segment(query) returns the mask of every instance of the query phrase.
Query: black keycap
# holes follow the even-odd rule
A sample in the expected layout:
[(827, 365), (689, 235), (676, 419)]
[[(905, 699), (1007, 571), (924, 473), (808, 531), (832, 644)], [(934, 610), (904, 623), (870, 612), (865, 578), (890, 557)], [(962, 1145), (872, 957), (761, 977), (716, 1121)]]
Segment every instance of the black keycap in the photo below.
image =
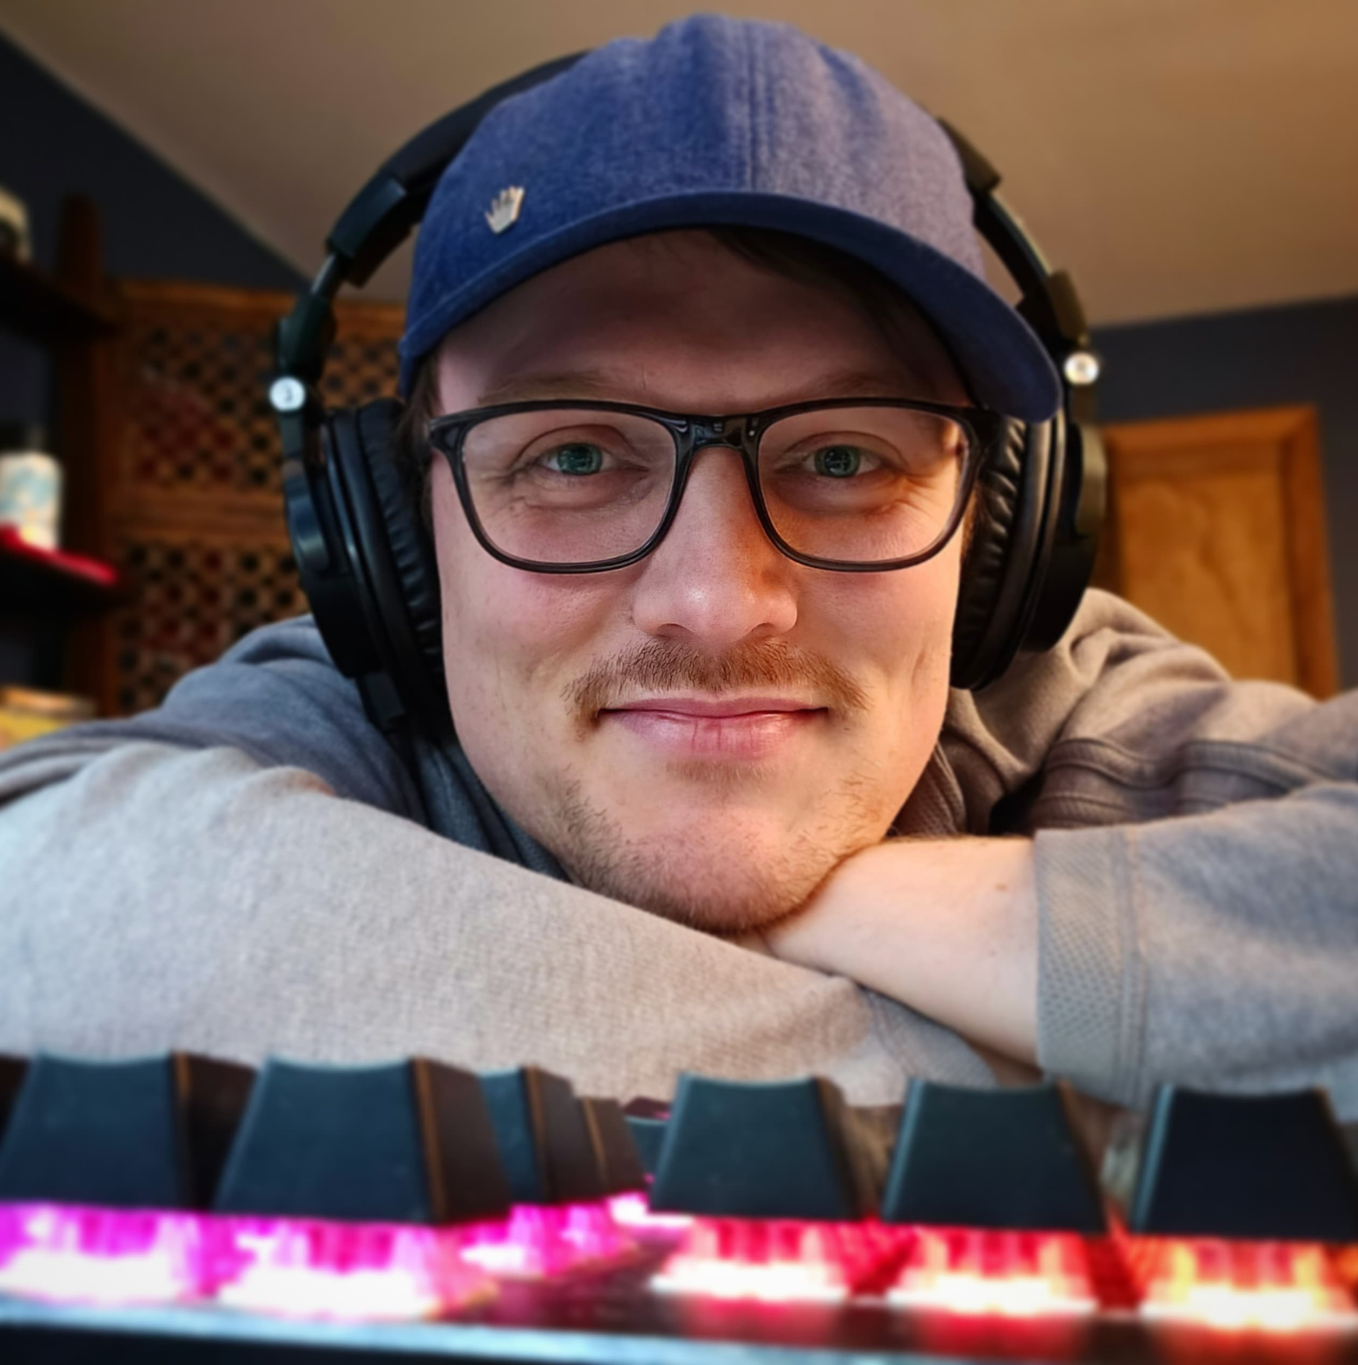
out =
[(1146, 1132), (1130, 1216), (1132, 1230), (1149, 1234), (1276, 1240), (1358, 1242), (1358, 1189), (1340, 1132), (1324, 1093), (1316, 1089), (1266, 1096), (1225, 1096), (1163, 1086), (1157, 1095)]
[(2, 1140), (7, 1124), (9, 1115), (22, 1083), (28, 1064), (26, 1059), (0, 1054), (0, 1140)]
[(984, 1091), (916, 1081), (909, 1086), (882, 1205), (882, 1219), (887, 1222), (987, 1228), (1102, 1232), (1106, 1226), (1095, 1176), (1071, 1125), (1066, 1092), (1058, 1085)]
[(773, 1083), (742, 1083), (685, 1075), (680, 1080), (649, 1200), (654, 1210), (737, 1217), (852, 1220), (867, 1216), (876, 1204), (876, 1191), (846, 1115), (840, 1091), (825, 1079), (813, 1078)]
[(181, 1054), (126, 1062), (95, 1062), (40, 1055), (29, 1065), (0, 1145), (0, 1199), (85, 1203), (117, 1207), (184, 1209), (204, 1206), (249, 1084), (249, 1070), (208, 1059)]
[(481, 1088), (475, 1075), (420, 1058), (383, 1066), (350, 1068), (300, 1065), (271, 1059), (260, 1073), (220, 1182), (214, 1206), (218, 1212), (431, 1224), (472, 1221), (502, 1216), (508, 1209), (509, 1193)]
[(665, 1120), (626, 1115), (625, 1119), (636, 1151), (645, 1172), (652, 1177), (656, 1173), (667, 1127)]
[(600, 1158), (583, 1111), (569, 1081), (533, 1066), (509, 1071), (484, 1073), (480, 1076), (514, 1203), (549, 1205), (595, 1201), (605, 1196), (605, 1184)]
[(605, 1196), (645, 1190), (647, 1184), (646, 1173), (621, 1106), (616, 1100), (605, 1098), (583, 1098), (580, 1102), (601, 1167)]

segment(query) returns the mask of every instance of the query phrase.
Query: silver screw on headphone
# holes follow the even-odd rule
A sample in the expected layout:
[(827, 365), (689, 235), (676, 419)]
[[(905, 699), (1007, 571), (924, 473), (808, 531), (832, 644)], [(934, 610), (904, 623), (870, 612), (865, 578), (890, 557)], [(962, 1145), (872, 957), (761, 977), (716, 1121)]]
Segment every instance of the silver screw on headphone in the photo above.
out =
[(305, 386), (294, 377), (284, 376), (274, 380), (269, 390), (269, 402), (277, 413), (291, 413), (299, 411), (305, 406), (307, 395)]
[(1093, 384), (1099, 376), (1101, 368), (1098, 358), (1090, 352), (1078, 349), (1067, 356), (1063, 365), (1063, 371), (1066, 379), (1073, 385), (1082, 386)]

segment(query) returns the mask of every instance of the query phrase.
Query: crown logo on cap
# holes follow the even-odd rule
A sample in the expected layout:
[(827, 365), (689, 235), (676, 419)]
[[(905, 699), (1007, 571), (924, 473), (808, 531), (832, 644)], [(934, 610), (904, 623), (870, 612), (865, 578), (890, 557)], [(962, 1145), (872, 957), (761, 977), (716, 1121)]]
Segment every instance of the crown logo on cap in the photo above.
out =
[(485, 214), (486, 221), (493, 232), (500, 235), (517, 221), (525, 193), (524, 187), (509, 187), (502, 190), (492, 203), (490, 211)]

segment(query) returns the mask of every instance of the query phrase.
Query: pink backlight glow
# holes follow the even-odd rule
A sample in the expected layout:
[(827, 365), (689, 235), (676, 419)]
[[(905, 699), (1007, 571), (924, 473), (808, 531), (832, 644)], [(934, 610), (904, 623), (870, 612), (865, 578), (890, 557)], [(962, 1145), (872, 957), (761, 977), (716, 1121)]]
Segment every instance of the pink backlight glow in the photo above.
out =
[(766, 1302), (843, 1302), (870, 1282), (886, 1258), (898, 1253), (902, 1238), (911, 1234), (876, 1223), (829, 1223), (787, 1220), (700, 1219), (694, 1220), (683, 1241), (649, 1283), (657, 1292), (700, 1295), (720, 1299), (748, 1299)]
[(1018, 1318), (1091, 1313), (1098, 1307), (1081, 1238), (1071, 1234), (953, 1228), (919, 1228), (917, 1239), (887, 1297), (889, 1303), (903, 1307), (934, 1308), (966, 1315), (993, 1315)]
[(1143, 1290), (1140, 1311), (1147, 1318), (1193, 1321), (1224, 1330), (1257, 1330), (1287, 1332), (1317, 1328), (1352, 1330), (1358, 1326), (1358, 1314), (1324, 1247), (1314, 1244), (1271, 1242), (1237, 1242), (1220, 1239), (1137, 1239), (1128, 1239), (1124, 1249)]
[(107, 1304), (146, 1304), (193, 1300), (203, 1294), (201, 1219), (191, 1214), (36, 1203), (0, 1204), (0, 1292), (55, 1301)]
[(515, 1205), (508, 1220), (456, 1229), (461, 1260), (494, 1276), (515, 1279), (536, 1279), (625, 1260), (635, 1253), (634, 1243), (614, 1222), (607, 1207), (601, 1203), (558, 1206)]
[(278, 1315), (363, 1321), (420, 1319), (439, 1316), (495, 1296), (493, 1282), (460, 1257), (460, 1229), (386, 1224), (341, 1223), (322, 1220), (234, 1217), (215, 1218), (208, 1241), (208, 1276), (216, 1301), (229, 1306)]
[(651, 1211), (646, 1196), (638, 1192), (612, 1196), (607, 1202), (609, 1213), (615, 1224), (633, 1231), (642, 1232), (651, 1230), (675, 1232), (687, 1229), (694, 1221), (693, 1215), (678, 1213), (659, 1213)]

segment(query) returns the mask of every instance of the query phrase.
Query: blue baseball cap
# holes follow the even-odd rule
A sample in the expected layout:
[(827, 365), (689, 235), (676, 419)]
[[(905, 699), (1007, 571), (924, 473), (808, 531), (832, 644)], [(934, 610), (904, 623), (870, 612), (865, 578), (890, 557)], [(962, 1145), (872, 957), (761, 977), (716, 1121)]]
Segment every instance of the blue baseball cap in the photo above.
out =
[(580, 253), (625, 237), (667, 229), (735, 225), (794, 233), (855, 256), (898, 284), (941, 334), (979, 404), (1026, 421), (1046, 421), (1061, 403), (1054, 364), (1030, 327), (985, 281), (981, 252), (959, 158), (938, 123), (858, 58), (815, 42), (791, 26), (701, 14), (672, 24), (649, 40), (621, 39), (600, 47), (551, 80), (508, 99), (490, 112), (439, 180), (419, 232), (401, 354), (401, 388), (408, 393), (414, 366), (456, 325), (523, 280)]

